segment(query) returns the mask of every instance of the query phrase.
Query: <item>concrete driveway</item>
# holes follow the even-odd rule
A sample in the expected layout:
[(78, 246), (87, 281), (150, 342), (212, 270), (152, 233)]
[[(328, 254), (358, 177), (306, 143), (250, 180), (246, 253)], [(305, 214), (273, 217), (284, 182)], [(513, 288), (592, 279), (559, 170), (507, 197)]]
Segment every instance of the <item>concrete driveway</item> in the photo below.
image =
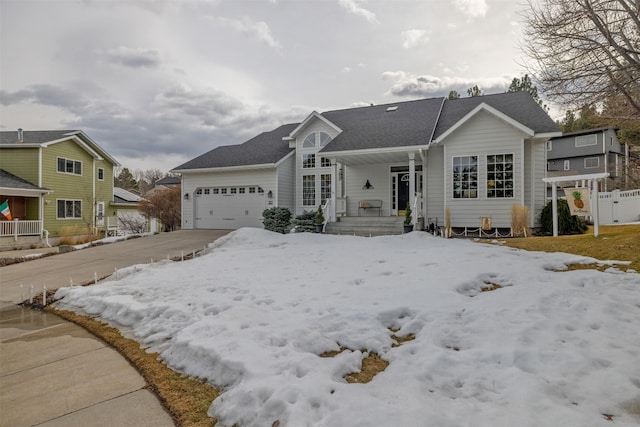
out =
[[(114, 426), (168, 427), (175, 425), (154, 394), (149, 391), (143, 378), (121, 355), (75, 324), (67, 322), (54, 315), (16, 306), (20, 299), (20, 283), (26, 288), (32, 284), (41, 291), (44, 283), (49, 290), (68, 285), (71, 277), (76, 284), (91, 281), (96, 272), (101, 278), (120, 268), (189, 253), (199, 250), (229, 232), (210, 230), (185, 230), (129, 240), (15, 264), (0, 268), (0, 427), (41, 426), (55, 427)], [(20, 256), (15, 251), (10, 256)]]

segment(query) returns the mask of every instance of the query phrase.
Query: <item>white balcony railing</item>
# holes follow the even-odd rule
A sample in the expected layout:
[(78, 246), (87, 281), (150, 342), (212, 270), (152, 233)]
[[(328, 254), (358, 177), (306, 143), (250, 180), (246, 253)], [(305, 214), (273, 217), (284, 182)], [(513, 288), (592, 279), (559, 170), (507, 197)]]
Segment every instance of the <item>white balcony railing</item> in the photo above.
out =
[(13, 236), (15, 240), (19, 236), (42, 235), (43, 225), (42, 220), (14, 220), (12, 221), (0, 221), (0, 237), (6, 237)]

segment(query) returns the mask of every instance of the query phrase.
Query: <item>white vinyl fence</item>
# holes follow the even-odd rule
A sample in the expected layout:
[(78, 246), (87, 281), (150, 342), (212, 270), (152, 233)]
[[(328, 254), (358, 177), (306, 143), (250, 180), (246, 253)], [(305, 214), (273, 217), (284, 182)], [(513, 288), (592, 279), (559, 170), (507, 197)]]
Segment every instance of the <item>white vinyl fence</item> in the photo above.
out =
[(600, 224), (616, 224), (640, 221), (640, 189), (624, 191), (618, 190), (611, 192), (600, 193), (598, 203), (599, 207), (598, 211)]

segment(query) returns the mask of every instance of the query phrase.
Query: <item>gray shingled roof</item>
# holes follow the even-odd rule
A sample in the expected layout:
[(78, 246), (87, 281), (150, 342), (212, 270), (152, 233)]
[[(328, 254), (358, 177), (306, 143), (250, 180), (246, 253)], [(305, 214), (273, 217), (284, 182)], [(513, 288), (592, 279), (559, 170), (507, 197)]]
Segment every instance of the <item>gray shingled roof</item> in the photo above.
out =
[(537, 103), (533, 99), (527, 92), (515, 92), (464, 98), (445, 101), (440, 118), (437, 125), (434, 139), (436, 139), (454, 125), (467, 114), (483, 102), (531, 129), (536, 133), (559, 132), (559, 127)]
[(444, 97), (427, 99), (332, 111), (321, 113), (324, 117), (344, 130), (321, 151), (330, 152), (424, 145), (428, 144), (438, 117)]
[(605, 127), (600, 127), (588, 129), (584, 129), (570, 132), (563, 133), (563, 135), (561, 136), (555, 137), (551, 139), (559, 139), (567, 136), (586, 135), (594, 133), (601, 132), (607, 130), (616, 130), (616, 128), (607, 126), (603, 126)]
[[(448, 100), (441, 98), (434, 98), (323, 112), (322, 116), (343, 130), (320, 152), (334, 152), (425, 145), (445, 132), (481, 103), (485, 103), (531, 129), (536, 133), (559, 132), (559, 127), (537, 103), (525, 92), (516, 92)], [(263, 133), (242, 144), (218, 147), (200, 156), (177, 167), (173, 170), (201, 169), (266, 164), (274, 164), (292, 151), (287, 142), (281, 139), (286, 137), (300, 124), (287, 124), (269, 132)], [(391, 107), (395, 107), (392, 112), (387, 110)]]
[(218, 147), (187, 162), (173, 169), (175, 170), (196, 169), (255, 165), (266, 164), (274, 164), (282, 159), (293, 150), (289, 145), (288, 141), (283, 141), (283, 138), (289, 135), (298, 124), (287, 124), (269, 132), (265, 132), (239, 145), (222, 146)]
[[(44, 131), (23, 131), (23, 144), (40, 144), (68, 137), (70, 133), (81, 132), (78, 130), (48, 130)], [(4, 131), (0, 132), (0, 144), (19, 144), (18, 139), (18, 132), (17, 131)]]
[(8, 172), (3, 169), (0, 169), (0, 187), (7, 188), (29, 190), (36, 190), (44, 192), (49, 191), (48, 189), (39, 187), (23, 179)]
[(180, 185), (181, 183), (181, 177), (177, 176), (166, 176), (162, 178), (155, 182), (155, 185)]

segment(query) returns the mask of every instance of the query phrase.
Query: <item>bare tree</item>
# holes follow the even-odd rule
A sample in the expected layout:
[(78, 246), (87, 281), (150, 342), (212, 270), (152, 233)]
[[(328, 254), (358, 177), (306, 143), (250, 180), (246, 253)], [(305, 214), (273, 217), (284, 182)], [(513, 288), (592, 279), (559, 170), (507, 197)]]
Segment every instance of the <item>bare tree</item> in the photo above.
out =
[(523, 47), (524, 53), (533, 60), (527, 67), (536, 77), (544, 94), (553, 100), (574, 109), (584, 105), (601, 105), (605, 98), (616, 97), (624, 101), (631, 116), (640, 116), (640, 0), (528, 0), (529, 9), (522, 13), (526, 23)]
[(146, 216), (150, 218), (155, 218), (161, 222), (165, 231), (173, 231), (181, 224), (181, 190), (179, 186), (167, 189), (148, 192), (140, 202), (139, 210)]

